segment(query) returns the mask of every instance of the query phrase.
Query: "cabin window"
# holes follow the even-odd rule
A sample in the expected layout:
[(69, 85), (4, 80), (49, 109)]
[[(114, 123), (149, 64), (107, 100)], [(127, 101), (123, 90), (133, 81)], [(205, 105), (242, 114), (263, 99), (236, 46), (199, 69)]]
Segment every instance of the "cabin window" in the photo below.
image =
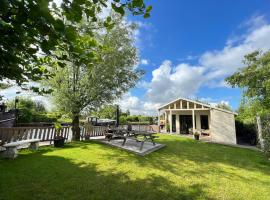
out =
[(176, 132), (176, 115), (172, 115), (172, 132)]
[(209, 129), (209, 124), (208, 115), (201, 115), (200, 117), (201, 125), (201, 129), (205, 129), (205, 130)]

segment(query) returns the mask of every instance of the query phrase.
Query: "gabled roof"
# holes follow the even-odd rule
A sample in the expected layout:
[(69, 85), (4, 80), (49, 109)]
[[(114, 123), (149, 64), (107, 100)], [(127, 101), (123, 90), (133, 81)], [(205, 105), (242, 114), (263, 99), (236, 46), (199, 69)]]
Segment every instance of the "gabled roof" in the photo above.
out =
[(165, 104), (158, 108), (158, 110), (160, 110), (165, 107), (168, 106), (173, 103), (177, 101), (180, 101), (181, 100), (189, 102), (200, 105), (207, 108), (212, 109), (218, 110), (221, 111), (232, 114), (237, 115), (239, 115), (235, 112), (234, 112), (227, 110), (219, 108), (216, 107), (208, 104), (202, 103), (198, 101), (193, 100), (184, 98), (181, 97), (181, 98), (176, 99), (166, 104)]

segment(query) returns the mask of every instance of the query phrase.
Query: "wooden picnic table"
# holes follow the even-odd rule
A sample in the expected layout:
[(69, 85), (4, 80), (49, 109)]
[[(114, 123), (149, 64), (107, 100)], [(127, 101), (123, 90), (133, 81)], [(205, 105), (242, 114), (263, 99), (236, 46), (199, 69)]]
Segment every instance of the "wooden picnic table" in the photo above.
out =
[(126, 144), (127, 139), (133, 139), (137, 141), (135, 142), (141, 142), (140, 150), (142, 150), (143, 146), (146, 141), (152, 141), (150, 142), (154, 145), (157, 143), (153, 140), (159, 136), (155, 136), (156, 132), (138, 131), (132, 130), (130, 131), (126, 129), (110, 129), (106, 134), (106, 138), (110, 141), (114, 139), (123, 139), (122, 147), (123, 146)]
[[(154, 146), (155, 146), (156, 143), (155, 143), (154, 139), (158, 137), (153, 134), (157, 134), (153, 132), (147, 132), (135, 131), (131, 131), (128, 133), (128, 137), (130, 138), (134, 138), (137, 142), (141, 142), (140, 150), (142, 150), (143, 146), (146, 141), (151, 141)], [(125, 143), (127, 141), (124, 141), (124, 145)]]

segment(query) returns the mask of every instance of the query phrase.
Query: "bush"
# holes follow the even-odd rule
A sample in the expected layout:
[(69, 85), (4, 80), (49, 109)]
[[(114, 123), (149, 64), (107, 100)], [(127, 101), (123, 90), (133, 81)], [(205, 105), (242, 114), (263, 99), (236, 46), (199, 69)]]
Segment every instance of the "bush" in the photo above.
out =
[(127, 121), (126, 116), (120, 116), (119, 121), (121, 122), (119, 123), (123, 125), (127, 124)]
[(56, 122), (58, 118), (59, 117), (54, 114), (49, 114), (45, 113), (43, 114), (37, 114), (33, 116), (33, 122)]
[(235, 126), (236, 124), (236, 129), (237, 143), (239, 144), (243, 143), (247, 144), (247, 143), (252, 145), (256, 145), (257, 143), (257, 131), (256, 124), (254, 123), (244, 123), (243, 121), (236, 119)]

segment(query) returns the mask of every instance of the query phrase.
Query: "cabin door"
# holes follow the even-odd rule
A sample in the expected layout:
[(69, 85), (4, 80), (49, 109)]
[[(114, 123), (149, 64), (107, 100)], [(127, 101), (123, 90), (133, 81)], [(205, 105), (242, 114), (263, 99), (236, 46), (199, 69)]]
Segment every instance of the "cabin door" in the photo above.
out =
[(189, 129), (192, 128), (192, 115), (180, 115), (179, 117), (180, 129), (180, 133), (183, 134), (189, 134)]

